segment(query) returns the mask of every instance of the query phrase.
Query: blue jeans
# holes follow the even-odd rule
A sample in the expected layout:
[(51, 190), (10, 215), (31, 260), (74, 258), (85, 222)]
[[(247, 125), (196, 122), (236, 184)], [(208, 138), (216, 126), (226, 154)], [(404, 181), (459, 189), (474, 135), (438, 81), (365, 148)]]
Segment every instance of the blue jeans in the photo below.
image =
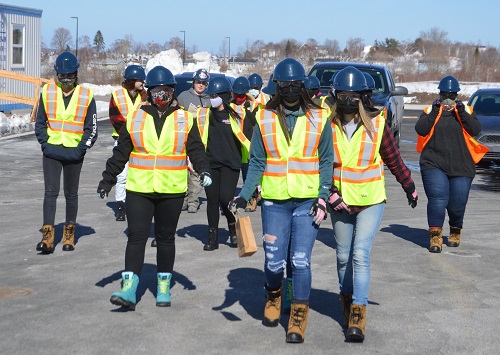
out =
[(441, 169), (433, 168), (435, 169), (422, 170), (421, 173), (425, 192), (428, 200), (427, 207), (427, 217), (429, 227), (442, 227), (444, 223), (446, 211), (448, 211), (449, 225), (455, 227), (462, 228), (464, 215), (473, 178), (467, 177), (448, 177)]
[(370, 282), (370, 258), (371, 250), (375, 236), (380, 226), (385, 207), (385, 203), (381, 203), (369, 207), (357, 213), (349, 214), (345, 212), (341, 213), (331, 213), (332, 224), (336, 241), (337, 269), (341, 293), (349, 294), (353, 294), (353, 304), (362, 305), (367, 305)]
[(313, 216), (308, 214), (315, 199), (291, 199), (286, 201), (270, 200), (263, 200), (262, 205), (263, 242), (265, 254), (265, 263), (264, 270), (267, 289), (274, 290), (280, 289), (288, 257), (291, 261), (293, 286), (293, 299), (299, 301), (309, 301), (311, 286), (311, 256), (314, 243), (319, 229), (313, 222)]

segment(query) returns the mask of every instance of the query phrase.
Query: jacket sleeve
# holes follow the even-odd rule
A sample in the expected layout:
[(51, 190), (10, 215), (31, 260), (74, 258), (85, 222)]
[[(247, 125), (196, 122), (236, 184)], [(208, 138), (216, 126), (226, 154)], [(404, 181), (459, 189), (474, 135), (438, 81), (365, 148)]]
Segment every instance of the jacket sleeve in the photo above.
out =
[(478, 120), (475, 112), (473, 112), (470, 115), (467, 111), (463, 110), (462, 112), (458, 112), (459, 115), (465, 130), (472, 136), (474, 136), (478, 135), (481, 131), (481, 125), (479, 120)]
[(92, 147), (96, 141), (98, 136), (97, 117), (97, 113), (95, 100), (93, 97), (88, 107), (87, 112), (84, 123), (84, 133), (80, 142), (79, 148), (86, 150)]
[(35, 125), (35, 134), (39, 143), (41, 144), (43, 151), (44, 145), (45, 144), (46, 144), (48, 140), (47, 127), (48, 127), (46, 114), (41, 94), (40, 97), (39, 104), (38, 106)]
[(425, 137), (430, 131), (435, 121), (438, 114), (439, 113), (433, 110), (432, 110), (427, 114), (424, 110), (420, 116), (415, 126), (415, 129), (418, 135)]
[(194, 168), (198, 173), (207, 172), (210, 170), (209, 162), (206, 156), (205, 148), (202, 142), (197, 123), (196, 119), (195, 119), (190, 131), (189, 130), (188, 137), (186, 143), (186, 152)]
[(330, 128), (329, 120), (327, 124), (321, 135), (318, 147), (319, 162), (320, 184), (318, 194), (318, 198), (322, 198), (326, 201), (329, 196), (329, 191), (331, 186), (333, 174), (333, 165), (334, 155), (332, 137), (332, 131)]

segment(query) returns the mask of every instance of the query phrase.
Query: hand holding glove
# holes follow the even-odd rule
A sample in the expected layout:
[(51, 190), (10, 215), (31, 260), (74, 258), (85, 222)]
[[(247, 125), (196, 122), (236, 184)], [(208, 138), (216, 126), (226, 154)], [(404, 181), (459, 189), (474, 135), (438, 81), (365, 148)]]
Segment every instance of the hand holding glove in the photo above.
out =
[(413, 208), (417, 207), (418, 195), (416, 191), (416, 190), (412, 193), (407, 193), (408, 204)]
[(102, 188), (98, 188), (97, 190), (97, 194), (100, 199), (103, 199), (108, 197), (109, 191), (106, 191), (106, 190)]
[(437, 99), (439, 100), (435, 100), (432, 104), (432, 110), (437, 112), (438, 111), (440, 110), (441, 104), (441, 100)]
[(315, 224), (319, 226), (324, 219), (326, 219), (327, 212), (326, 205), (326, 201), (321, 198), (317, 198), (313, 203), (309, 212), (309, 214), (314, 216), (313, 221)]
[(330, 194), (328, 202), (329, 202), (330, 206), (331, 209), (337, 212), (342, 212), (342, 210), (350, 211), (349, 207), (347, 206), (341, 197), (338, 193), (335, 192)]
[(247, 201), (243, 198), (239, 196), (235, 196), (232, 201), (229, 202), (228, 206), (229, 210), (233, 213), (237, 213), (237, 210), (240, 209), (245, 209), (247, 205)]
[(211, 185), (212, 181), (210, 174), (207, 172), (203, 172), (199, 175), (200, 185), (203, 187), (207, 187)]

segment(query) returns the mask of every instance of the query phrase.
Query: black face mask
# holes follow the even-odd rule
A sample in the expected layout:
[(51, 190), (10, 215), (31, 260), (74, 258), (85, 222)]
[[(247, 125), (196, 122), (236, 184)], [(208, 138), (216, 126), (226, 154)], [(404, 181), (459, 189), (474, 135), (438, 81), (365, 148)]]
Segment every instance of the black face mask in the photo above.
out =
[(289, 103), (294, 103), (301, 98), (302, 87), (298, 87), (290, 86), (290, 87), (282, 89), (280, 93), (281, 98), (286, 102)]
[(345, 100), (337, 99), (336, 104), (337, 102), (337, 106), (343, 113), (347, 114), (351, 114), (357, 112), (359, 108), (359, 101), (355, 100), (351, 100), (349, 99)]

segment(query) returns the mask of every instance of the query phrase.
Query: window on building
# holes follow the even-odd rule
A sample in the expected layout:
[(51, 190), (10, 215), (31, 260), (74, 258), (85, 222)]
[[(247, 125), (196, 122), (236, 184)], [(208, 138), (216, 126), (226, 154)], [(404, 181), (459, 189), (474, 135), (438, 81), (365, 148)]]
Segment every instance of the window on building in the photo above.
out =
[(24, 66), (24, 59), (25, 37), (24, 39), (25, 25), (13, 25), (12, 40), (12, 66)]

